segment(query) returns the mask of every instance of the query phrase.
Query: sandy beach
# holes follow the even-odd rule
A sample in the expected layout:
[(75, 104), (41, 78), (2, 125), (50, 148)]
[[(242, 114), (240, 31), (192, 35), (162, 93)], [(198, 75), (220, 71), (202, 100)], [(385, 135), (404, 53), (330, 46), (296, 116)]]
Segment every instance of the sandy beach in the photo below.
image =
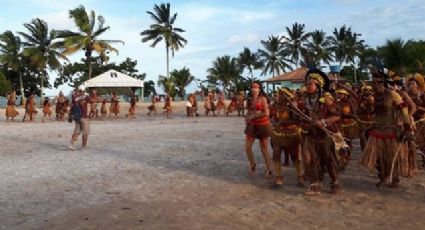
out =
[(185, 118), (183, 101), (176, 106), (174, 117), (168, 119), (159, 114), (155, 117), (146, 117), (148, 103), (138, 103), (136, 119), (123, 119), (129, 105), (123, 105), (121, 118), (91, 122), (91, 132), (87, 149), (80, 150), (81, 139), (77, 144), (76, 152), (66, 149), (75, 124), (53, 121), (42, 123), (40, 112), (34, 123), (21, 123), (23, 109), (17, 122), (5, 122), (4, 109), (0, 109), (0, 176), (0, 229), (421, 229), (425, 228), (425, 174), (422, 169), (417, 176), (411, 179), (402, 179), (400, 189), (377, 188), (373, 185), (377, 180), (375, 175), (360, 168), (358, 164), (359, 146), (355, 143), (354, 159), (341, 177), (344, 192), (336, 196), (330, 196), (328, 177), (323, 195), (316, 197), (307, 197), (302, 195), (304, 188), (297, 188), (294, 167), (283, 167), (285, 183), (281, 188), (271, 187), (271, 180), (263, 176), (264, 166), (258, 144), (254, 148), (258, 169), (255, 175), (248, 176), (248, 165), (244, 150), (244, 120), (234, 114), (230, 116)]

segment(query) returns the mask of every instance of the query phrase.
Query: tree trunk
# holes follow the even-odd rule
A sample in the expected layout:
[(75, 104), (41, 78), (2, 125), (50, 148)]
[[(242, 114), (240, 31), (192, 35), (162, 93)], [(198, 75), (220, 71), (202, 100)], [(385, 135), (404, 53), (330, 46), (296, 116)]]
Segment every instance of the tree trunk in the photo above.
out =
[(355, 62), (353, 62), (353, 67), (354, 73), (353, 71), (354, 76), (353, 74), (354, 78), (354, 83), (357, 84), (357, 73), (355, 65)]
[(19, 71), (19, 76), (20, 86), (21, 98), (20, 105), (25, 105), (26, 97), (25, 99), (24, 92), (23, 83), (22, 74), (20, 70)]
[(167, 74), (167, 78), (169, 78), (169, 46), (167, 42), (166, 45), (166, 62)]
[(44, 105), (43, 104), (43, 89), (44, 77), (43, 75), (39, 75), (41, 76), (40, 93), (40, 106)]
[(92, 66), (91, 57), (86, 58), (88, 59), (89, 68), (88, 75), (88, 79), (91, 79), (92, 73)]

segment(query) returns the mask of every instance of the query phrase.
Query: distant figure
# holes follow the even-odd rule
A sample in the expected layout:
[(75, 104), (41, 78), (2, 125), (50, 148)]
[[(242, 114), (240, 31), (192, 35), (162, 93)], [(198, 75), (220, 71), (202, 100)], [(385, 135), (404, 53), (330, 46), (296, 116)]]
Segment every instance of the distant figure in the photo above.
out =
[(157, 111), (156, 108), (156, 97), (154, 94), (151, 99), (151, 103), (152, 103), (148, 108), (149, 112), (147, 114), (149, 117), (150, 115), (153, 111), (155, 116)]
[(133, 94), (135, 93), (131, 93), (129, 113), (126, 116), (126, 118), (131, 118), (135, 119), (136, 117), (135, 118), (136, 108), (136, 103), (137, 97)]
[(43, 115), (42, 122), (45, 122), (46, 120), (46, 116), (50, 121), (52, 112), (51, 109), (51, 105), (48, 98), (46, 97), (43, 103)]
[(17, 111), (15, 106), (16, 100), (16, 93), (17, 92), (13, 91), (8, 95), (7, 100), (6, 117), (8, 122), (10, 117), (12, 121), (13, 121), (16, 116), (19, 115), (18, 111)]
[(238, 116), (245, 116), (245, 96), (243, 91), (240, 91), (238, 96), (237, 97), (238, 104), (237, 106)]
[(200, 115), (197, 112), (197, 107), (198, 107), (196, 98), (195, 94), (191, 93), (188, 97), (188, 101), (186, 105), (187, 115), (188, 116), (194, 116), (198, 117)]
[(110, 115), (108, 116), (112, 116), (112, 114), (115, 114), (115, 117), (118, 117), (120, 107), (119, 106), (119, 99), (115, 92), (112, 93), (110, 109)]
[(31, 94), (26, 102), (25, 109), (25, 114), (22, 121), (25, 122), (26, 120), (27, 115), (29, 116), (30, 122), (32, 122), (34, 118), (34, 117), (38, 112), (35, 108), (35, 101), (34, 96), (35, 95)]
[(99, 118), (98, 98), (98, 97), (96, 89), (92, 89), (92, 91), (90, 97), (90, 101), (91, 101), (89, 117), (91, 119), (95, 118)]
[(217, 115), (220, 115), (220, 111), (222, 110), (225, 111), (225, 99), (224, 92), (220, 92), (218, 96), (218, 99), (216, 107), (217, 113)]
[(164, 113), (167, 117), (167, 118), (171, 115), (172, 111), (172, 104), (171, 106), (172, 98), (169, 96), (167, 96), (165, 100), (165, 103), (163, 109), (164, 109)]
[(55, 110), (56, 115), (56, 119), (59, 120), (63, 121), (64, 119), (64, 117), (67, 111), (67, 108), (66, 99), (63, 94), (61, 90), (59, 93), (59, 94), (56, 105)]
[(216, 117), (215, 110), (215, 105), (213, 95), (212, 93), (208, 93), (204, 100), (204, 106), (205, 112), (205, 116), (209, 116), (209, 113), (212, 112), (214, 117), (215, 115)]
[(226, 110), (226, 115), (230, 115), (228, 114), (235, 112), (238, 108), (238, 103), (237, 96), (233, 96), (229, 105)]
[(107, 116), (107, 112), (106, 105), (107, 99), (103, 99), (101, 107), (100, 111), (101, 109), (101, 114), (102, 118), (105, 118)]

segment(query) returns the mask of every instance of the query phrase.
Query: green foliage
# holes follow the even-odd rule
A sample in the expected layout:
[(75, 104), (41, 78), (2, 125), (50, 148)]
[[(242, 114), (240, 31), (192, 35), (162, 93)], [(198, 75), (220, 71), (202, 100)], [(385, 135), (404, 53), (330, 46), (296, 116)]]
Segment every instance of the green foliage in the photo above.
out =
[[(84, 6), (80, 5), (79, 7), (69, 11), (69, 17), (74, 20), (74, 22), (78, 29), (78, 32), (66, 30), (57, 31), (58, 38), (63, 38), (61, 44), (64, 48), (63, 54), (68, 55), (84, 49), (86, 58), (89, 80), (93, 75), (91, 67), (93, 52), (97, 52), (103, 61), (107, 62), (109, 59), (108, 55), (110, 51), (118, 53), (118, 50), (110, 44), (119, 43), (123, 44), (124, 42), (120, 40), (108, 40), (100, 39), (101, 35), (111, 28), (105, 25), (105, 19), (100, 15), (96, 17), (95, 11), (91, 11), (89, 15)], [(97, 21), (97, 27), (95, 26)]]
[(155, 86), (155, 82), (151, 80), (147, 81), (144, 81), (144, 95), (142, 96), (146, 97), (157, 94), (156, 91)]
[(176, 87), (172, 78), (173, 77), (168, 77), (160, 75), (157, 82), (158, 86), (162, 87), (165, 93), (172, 97), (173, 99), (176, 95), (177, 91), (176, 92)]
[[(85, 81), (89, 79), (87, 71), (88, 63), (83, 60), (82, 58), (81, 62), (76, 62), (63, 66), (63, 67), (58, 78), (55, 79), (54, 86), (56, 88), (61, 85), (66, 84), (72, 87), (77, 87)], [(136, 68), (137, 64), (137, 60), (133, 60), (128, 58), (123, 62), (119, 64), (113, 62), (104, 64), (101, 57), (94, 57), (92, 61), (93, 76), (99, 75), (109, 70), (113, 69), (120, 72), (124, 73), (130, 76), (141, 80), (145, 79), (146, 75), (145, 73), (139, 74)]]
[(6, 96), (7, 92), (12, 90), (12, 87), (10, 81), (9, 82), (1, 71), (0, 73), (0, 95), (2, 96)]
[(291, 61), (286, 58), (287, 54), (285, 50), (284, 44), (282, 42), (282, 37), (269, 36), (267, 41), (261, 40), (261, 44), (264, 48), (258, 50), (257, 53), (260, 59), (260, 62), (263, 63), (263, 70), (261, 74), (262, 75), (271, 73), (273, 77), (280, 74), (281, 72), (285, 72), (285, 69), (291, 69), (291, 67), (288, 63)]
[(233, 83), (234, 84), (240, 76), (242, 72), (242, 70), (238, 64), (237, 59), (226, 55), (221, 57), (217, 57), (215, 61), (213, 61), (213, 67), (212, 67), (207, 70), (209, 75), (207, 78), (208, 78), (209, 82), (214, 84), (216, 85), (220, 82), (223, 87), (223, 91), (225, 92), (227, 91), (229, 86)]
[(180, 100), (184, 100), (185, 90), (185, 88), (196, 78), (189, 72), (191, 71), (187, 68), (185, 67), (180, 70), (173, 70), (170, 75), (176, 89), (176, 90), (177, 95), (182, 99)]

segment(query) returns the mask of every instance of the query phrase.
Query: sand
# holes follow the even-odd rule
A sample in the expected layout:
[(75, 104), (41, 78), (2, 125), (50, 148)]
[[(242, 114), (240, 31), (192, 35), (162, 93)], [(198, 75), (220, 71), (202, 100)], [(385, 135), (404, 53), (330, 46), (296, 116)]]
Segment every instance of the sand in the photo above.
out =
[(258, 169), (255, 175), (248, 176), (248, 165), (244, 150), (244, 120), (236, 116), (185, 118), (183, 102), (179, 104), (173, 117), (168, 119), (160, 115), (153, 117), (146, 117), (148, 104), (138, 104), (136, 119), (128, 120), (123, 118), (92, 121), (88, 148), (81, 151), (78, 143), (76, 152), (66, 149), (74, 124), (52, 121), (42, 124), (40, 113), (34, 123), (5, 122), (4, 109), (0, 109), (1, 116), (0, 121), (0, 229), (425, 229), (425, 178), (423, 170), (414, 179), (403, 179), (399, 189), (375, 188), (376, 176), (360, 168), (358, 164), (359, 148), (356, 142), (353, 162), (341, 176), (344, 192), (336, 196), (329, 195), (329, 182), (325, 183), (325, 191), (320, 197), (307, 197), (302, 194), (304, 189), (296, 187), (295, 171), (293, 167), (284, 167), (285, 185), (280, 188), (271, 187), (271, 181), (263, 176), (264, 167), (258, 144), (254, 148)]

